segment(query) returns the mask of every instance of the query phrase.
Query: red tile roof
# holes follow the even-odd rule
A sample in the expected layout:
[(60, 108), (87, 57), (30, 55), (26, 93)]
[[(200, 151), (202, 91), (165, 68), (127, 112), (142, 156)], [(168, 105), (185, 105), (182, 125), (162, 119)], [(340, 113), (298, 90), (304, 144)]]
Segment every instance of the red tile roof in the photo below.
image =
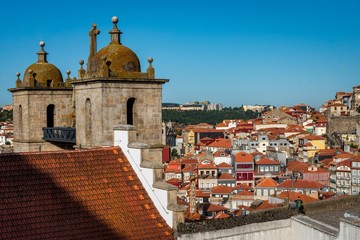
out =
[(263, 181), (256, 185), (256, 188), (274, 188), (279, 184), (276, 181), (271, 178), (267, 178), (263, 180)]
[(334, 158), (338, 159), (342, 159), (340, 158), (345, 159), (345, 158), (347, 159), (355, 157), (355, 155), (350, 153), (345, 153), (347, 152), (343, 153), (333, 156), (335, 157), (332, 158), (336, 159)]
[(254, 193), (247, 190), (244, 190), (240, 192), (236, 195), (245, 196), (254, 196)]
[(208, 192), (204, 192), (200, 190), (196, 190), (195, 192), (195, 196), (197, 197), (208, 198), (210, 197), (210, 193)]
[(239, 184), (232, 188), (235, 190), (249, 190), (253, 189), (249, 186), (245, 184), (241, 183), (242, 184)]
[(226, 186), (222, 185), (220, 185), (218, 186), (212, 187), (211, 189), (211, 193), (216, 194), (214, 193), (223, 194), (230, 194), (233, 190), (233, 188), (231, 187)]
[(227, 211), (230, 209), (219, 205), (213, 204), (204, 204), (204, 209), (208, 212), (214, 212)]
[(222, 148), (229, 149), (231, 148), (232, 144), (232, 143), (231, 139), (217, 138), (219, 139), (215, 139), (215, 141), (209, 144), (208, 147)]
[(248, 162), (252, 163), (254, 162), (253, 157), (251, 154), (244, 152), (240, 152), (234, 155), (235, 159), (235, 162), (245, 162), (250, 163)]
[(234, 176), (232, 174), (226, 173), (221, 173), (220, 177), (217, 179), (222, 180), (235, 180)]
[(149, 239), (173, 239), (173, 231), (162, 218), (124, 154), (119, 147), (110, 147), (90, 150), (26, 153), (0, 154), (0, 181), (1, 187), (0, 210), (0, 239), (130, 239), (141, 239), (145, 236)]
[(219, 219), (228, 218), (232, 217), (230, 215), (225, 213), (220, 212), (216, 214), (214, 218), (215, 219)]
[(287, 169), (291, 171), (301, 171), (307, 169), (309, 165), (310, 164), (306, 163), (296, 160), (297, 161), (289, 161), (287, 164)]
[(306, 195), (301, 194), (301, 193), (290, 191), (285, 191), (276, 196), (277, 198), (285, 200), (284, 199), (286, 198), (292, 200), (290, 201), (294, 201), (294, 199), (298, 199), (298, 197), (305, 203), (311, 202), (318, 201), (320, 200)]
[[(263, 210), (277, 208), (277, 207), (281, 207), (284, 205), (282, 204), (271, 204), (267, 201), (269, 200), (266, 200), (262, 202), (261, 205), (260, 205), (255, 209), (253, 210)], [(251, 211), (252, 209), (250, 206), (249, 210)]]
[(231, 155), (229, 154), (224, 151), (217, 151), (212, 155), (215, 157), (228, 157)]
[(307, 135), (309, 136), (300, 137), (300, 139), (315, 140), (325, 140), (325, 138), (321, 136), (313, 135)]
[(198, 169), (217, 169), (217, 167), (214, 162), (210, 162), (208, 163), (204, 161), (198, 164)]
[(194, 172), (194, 171), (196, 167), (195, 165), (190, 164), (186, 164), (184, 168), (183, 167), (182, 172)]
[(231, 165), (227, 163), (223, 162), (219, 164), (216, 166), (219, 168), (232, 168), (232, 165)]
[(309, 188), (312, 189), (319, 189), (323, 187), (323, 185), (315, 181), (311, 181), (307, 180), (298, 179), (293, 181), (293, 186), (291, 180), (286, 180), (281, 183), (277, 186), (278, 190), (280, 188), (291, 188), (293, 187), (299, 189)]
[(256, 164), (257, 165), (280, 165), (280, 162), (270, 159), (266, 157), (263, 157), (263, 158), (257, 161)]

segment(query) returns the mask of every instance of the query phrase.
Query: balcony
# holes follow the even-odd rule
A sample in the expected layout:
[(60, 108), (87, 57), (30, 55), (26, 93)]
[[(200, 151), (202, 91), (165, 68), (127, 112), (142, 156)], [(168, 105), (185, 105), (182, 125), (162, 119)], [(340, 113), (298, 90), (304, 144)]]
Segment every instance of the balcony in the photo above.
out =
[(43, 140), (51, 142), (56, 142), (69, 143), (76, 144), (76, 128), (70, 127), (53, 127), (51, 128), (43, 128)]

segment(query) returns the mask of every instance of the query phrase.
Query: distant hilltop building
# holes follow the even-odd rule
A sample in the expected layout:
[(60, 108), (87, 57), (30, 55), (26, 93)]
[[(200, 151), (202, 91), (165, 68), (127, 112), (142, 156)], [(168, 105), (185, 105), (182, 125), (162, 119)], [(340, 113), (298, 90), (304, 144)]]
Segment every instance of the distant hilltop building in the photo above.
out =
[(220, 103), (213, 103), (208, 105), (208, 109), (206, 110), (214, 110), (221, 111), (223, 109), (223, 105)]
[(205, 101), (201, 102), (196, 101), (194, 102), (189, 102), (185, 104), (167, 103), (163, 103), (162, 105), (162, 109), (165, 110), (175, 110), (188, 111), (195, 110), (199, 111), (210, 110), (216, 110), (220, 111), (223, 109), (223, 105), (220, 103), (210, 103), (209, 101)]
[(11, 105), (3, 105), (2, 110), (5, 110), (9, 111), (13, 110), (13, 106)]
[(244, 105), (242, 106), (245, 112), (246, 111), (248, 110), (256, 112), (262, 112), (266, 110), (273, 110), (274, 108), (274, 106), (268, 105)]

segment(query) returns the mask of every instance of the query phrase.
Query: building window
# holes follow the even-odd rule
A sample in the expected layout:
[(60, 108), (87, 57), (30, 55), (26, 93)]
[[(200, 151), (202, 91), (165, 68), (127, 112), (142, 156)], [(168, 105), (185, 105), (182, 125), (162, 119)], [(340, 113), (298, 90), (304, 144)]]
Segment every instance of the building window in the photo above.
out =
[(18, 109), (19, 113), (19, 130), (18, 134), (21, 135), (23, 134), (23, 112), (22, 107), (23, 106), (19, 105), (19, 111)]
[(127, 102), (127, 124), (132, 125), (134, 125), (134, 108), (135, 98), (129, 98)]
[(92, 141), (92, 116), (91, 103), (90, 99), (87, 99), (85, 103), (85, 140), (87, 144), (87, 145), (91, 145)]
[(53, 104), (49, 104), (51, 105), (48, 105), (46, 110), (47, 118), (47, 127), (54, 127), (54, 115), (55, 105)]

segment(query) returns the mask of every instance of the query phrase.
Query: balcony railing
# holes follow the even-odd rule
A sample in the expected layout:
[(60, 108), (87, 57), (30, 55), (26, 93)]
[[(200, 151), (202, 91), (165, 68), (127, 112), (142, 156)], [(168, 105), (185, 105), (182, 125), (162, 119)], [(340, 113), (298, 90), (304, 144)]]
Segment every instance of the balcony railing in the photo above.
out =
[(74, 145), (76, 142), (76, 128), (70, 127), (53, 127), (51, 128), (43, 128), (43, 140), (53, 142), (73, 143)]

